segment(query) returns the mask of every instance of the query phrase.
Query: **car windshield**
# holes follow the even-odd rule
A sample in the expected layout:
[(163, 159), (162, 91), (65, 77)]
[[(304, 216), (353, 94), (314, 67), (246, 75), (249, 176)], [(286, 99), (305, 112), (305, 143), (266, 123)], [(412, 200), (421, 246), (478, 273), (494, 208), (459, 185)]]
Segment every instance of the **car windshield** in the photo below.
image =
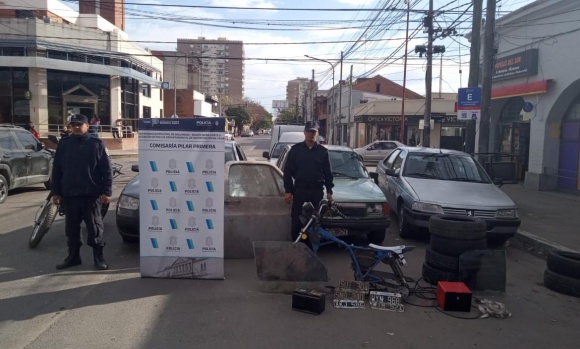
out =
[(357, 154), (352, 151), (341, 151), (329, 150), (329, 155), (332, 172), (334, 177), (338, 177), (342, 176), (354, 178), (368, 178), (368, 173), (365, 168), (360, 161)]
[(411, 153), (407, 157), (404, 167), (403, 176), (409, 177), (456, 181), (484, 183), (490, 183), (491, 181), (481, 166), (475, 162), (473, 158), (469, 156), (444, 153), (433, 153), (429, 154)]
[(282, 151), (286, 145), (291, 145), (294, 143), (277, 143), (274, 147), (274, 148), (271, 155), (269, 156), (272, 158), (276, 158), (280, 156), (282, 152)]

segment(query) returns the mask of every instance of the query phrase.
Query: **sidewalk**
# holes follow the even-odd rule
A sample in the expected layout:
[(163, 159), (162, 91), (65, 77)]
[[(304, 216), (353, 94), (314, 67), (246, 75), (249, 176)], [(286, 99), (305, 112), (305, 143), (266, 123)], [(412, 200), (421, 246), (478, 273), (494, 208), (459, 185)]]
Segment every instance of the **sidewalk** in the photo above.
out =
[(518, 233), (514, 239), (516, 243), (521, 241), (528, 250), (532, 248), (544, 252), (555, 248), (580, 251), (580, 196), (556, 192), (533, 191), (525, 190), (521, 184), (511, 184), (500, 187), (517, 205), (522, 222)]
[(138, 150), (136, 149), (134, 150), (109, 150), (109, 155), (112, 159), (121, 158), (133, 157), (137, 158), (138, 156)]

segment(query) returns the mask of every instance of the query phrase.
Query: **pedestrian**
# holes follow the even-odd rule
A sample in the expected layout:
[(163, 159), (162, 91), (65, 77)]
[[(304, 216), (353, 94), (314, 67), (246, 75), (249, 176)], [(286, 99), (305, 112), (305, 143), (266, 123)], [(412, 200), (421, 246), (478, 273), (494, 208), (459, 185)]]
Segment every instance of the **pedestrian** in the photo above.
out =
[(121, 118), (114, 120), (115, 121), (111, 124), (112, 126), (113, 138), (120, 138), (121, 136), (119, 133), (120, 130), (122, 133), (123, 127), (123, 120)]
[(61, 138), (64, 138), (70, 136), (72, 131), (71, 130), (69, 126), (70, 125), (64, 125), (64, 126), (61, 132), (60, 133)]
[(90, 129), (91, 133), (98, 137), (98, 131), (100, 123), (100, 119), (97, 115), (93, 115), (93, 116), (90, 122)]
[(26, 124), (24, 128), (27, 130), (38, 140), (40, 139), (40, 134), (35, 128), (35, 127), (34, 123), (30, 122), (27, 124)]
[(102, 204), (110, 204), (112, 192), (112, 170), (110, 161), (103, 141), (88, 134), (89, 127), (87, 117), (77, 113), (71, 117), (70, 125), (72, 132), (70, 136), (60, 140), (56, 152), (53, 165), (52, 184), (52, 199), (55, 204), (63, 206), (65, 215), (65, 227), (68, 249), (68, 255), (64, 261), (56, 266), (57, 269), (63, 269), (81, 264), (80, 249), (82, 245), (81, 238), (81, 222), (84, 221), (87, 229), (87, 244), (93, 248), (94, 262), (97, 269), (106, 270), (108, 266), (103, 256), (103, 249), (105, 245), (103, 238), (104, 228), (101, 215)]
[(291, 234), (293, 241), (296, 240), (302, 227), (300, 216), (302, 209), (302, 205), (306, 202), (311, 202), (316, 208), (323, 197), (323, 188), (326, 187), (327, 199), (333, 201), (332, 195), (333, 181), (328, 151), (325, 147), (317, 143), (318, 127), (317, 123), (313, 121), (309, 121), (305, 123), (304, 134), (305, 140), (292, 146), (288, 153), (286, 163), (284, 169), (284, 175), (285, 201), (292, 204), (291, 213)]

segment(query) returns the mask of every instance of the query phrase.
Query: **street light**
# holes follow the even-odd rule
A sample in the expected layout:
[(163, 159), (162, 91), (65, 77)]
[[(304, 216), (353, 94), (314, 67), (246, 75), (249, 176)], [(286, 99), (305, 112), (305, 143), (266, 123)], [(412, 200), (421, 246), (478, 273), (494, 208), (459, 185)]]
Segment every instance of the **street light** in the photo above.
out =
[[(334, 89), (335, 81), (334, 79), (335, 75), (335, 71), (334, 66), (331, 62), (321, 59), (317, 58), (307, 55), (304, 56), (306, 57), (315, 60), (324, 62), (330, 64), (332, 69), (332, 80), (333, 100), (333, 105), (335, 102), (335, 87)], [(331, 121), (332, 127), (334, 127), (334, 109), (336, 108), (332, 108), (332, 112), (330, 117)], [(332, 135), (334, 139), (334, 132), (332, 132)], [(333, 140), (330, 140), (331, 144), (333, 143)]]

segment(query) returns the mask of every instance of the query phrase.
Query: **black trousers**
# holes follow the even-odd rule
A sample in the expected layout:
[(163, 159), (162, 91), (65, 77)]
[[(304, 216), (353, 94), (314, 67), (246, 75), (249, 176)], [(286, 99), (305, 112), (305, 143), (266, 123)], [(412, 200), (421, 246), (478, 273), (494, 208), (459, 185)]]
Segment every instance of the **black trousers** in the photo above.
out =
[(292, 222), (291, 227), (291, 232), (292, 240), (295, 241), (298, 236), (303, 225), (299, 218), (302, 210), (302, 205), (306, 202), (311, 202), (315, 208), (318, 207), (319, 203), (323, 197), (323, 190), (310, 190), (300, 189), (296, 188), (293, 193), (293, 197), (291, 213)]
[(114, 138), (120, 138), (119, 132), (119, 128), (117, 127), (112, 127), (112, 134)]
[(93, 247), (100, 246), (104, 246), (103, 237), (104, 227), (101, 215), (101, 209), (102, 205), (99, 198), (91, 197), (63, 197), (62, 202), (65, 214), (65, 230), (67, 238), (67, 244), (69, 248), (78, 248), (82, 246), (81, 237), (81, 223), (84, 221), (87, 228), (87, 245)]

